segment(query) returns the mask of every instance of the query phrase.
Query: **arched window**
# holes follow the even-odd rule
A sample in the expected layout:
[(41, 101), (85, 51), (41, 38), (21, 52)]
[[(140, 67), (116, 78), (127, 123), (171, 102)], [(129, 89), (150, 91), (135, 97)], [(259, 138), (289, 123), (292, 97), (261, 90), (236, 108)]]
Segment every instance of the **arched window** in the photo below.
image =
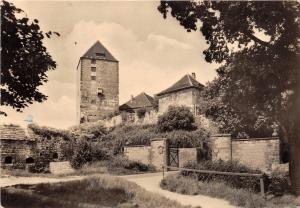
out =
[(28, 157), (26, 160), (26, 163), (29, 164), (34, 163), (34, 159), (32, 157)]
[(4, 163), (7, 164), (12, 164), (13, 159), (12, 158), (11, 156), (6, 156), (8, 157), (5, 157)]
[(58, 159), (58, 153), (54, 152), (53, 155), (53, 159)]

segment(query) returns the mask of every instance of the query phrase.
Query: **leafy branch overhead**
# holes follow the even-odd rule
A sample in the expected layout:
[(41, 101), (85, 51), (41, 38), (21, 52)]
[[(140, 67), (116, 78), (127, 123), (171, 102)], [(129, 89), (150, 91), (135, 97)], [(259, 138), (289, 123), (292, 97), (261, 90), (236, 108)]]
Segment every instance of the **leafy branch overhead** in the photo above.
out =
[[(2, 52), (1, 87), (1, 105), (10, 106), (19, 111), (36, 101), (39, 102), (43, 102), (48, 97), (39, 91), (38, 87), (42, 85), (48, 81), (46, 72), (56, 68), (56, 63), (48, 52), (43, 43), (45, 36), (49, 38), (54, 35), (60, 37), (59, 33), (51, 31), (44, 33), (40, 28), (38, 20), (34, 19), (32, 22), (26, 17), (23, 11), (7, 1), (3, 1), (1, 8), (2, 12), (1, 21)], [(17, 18), (17, 17), (22, 16), (24, 17)], [(2, 114), (6, 115), (3, 111)]]

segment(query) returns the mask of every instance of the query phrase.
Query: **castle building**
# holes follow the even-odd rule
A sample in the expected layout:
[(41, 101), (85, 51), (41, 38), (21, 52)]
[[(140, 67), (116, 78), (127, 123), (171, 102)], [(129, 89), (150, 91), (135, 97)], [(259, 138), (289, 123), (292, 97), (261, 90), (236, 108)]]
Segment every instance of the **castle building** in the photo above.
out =
[(201, 102), (201, 98), (200, 93), (204, 87), (204, 85), (203, 85), (196, 80), (196, 76), (193, 72), (192, 75), (188, 74), (187, 74), (171, 86), (157, 94), (159, 110), (159, 113), (163, 113), (167, 110), (169, 106), (184, 106), (189, 107), (193, 114), (195, 115), (199, 114), (199, 106)]
[(117, 59), (98, 41), (80, 58), (77, 68), (77, 119), (78, 123), (88, 122), (92, 122), (100, 120), (104, 116), (114, 112), (118, 110), (119, 104), (119, 63)]

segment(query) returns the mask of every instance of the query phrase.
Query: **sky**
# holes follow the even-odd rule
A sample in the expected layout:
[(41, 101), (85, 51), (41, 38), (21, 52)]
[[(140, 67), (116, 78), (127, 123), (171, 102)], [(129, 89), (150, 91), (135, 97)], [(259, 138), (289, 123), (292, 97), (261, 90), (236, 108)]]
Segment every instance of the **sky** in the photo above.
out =
[(120, 92), (119, 99), (120, 105), (129, 100), (131, 96), (144, 92), (152, 96), (170, 86), (186, 74), (196, 73), (197, 80), (203, 84), (215, 78), (217, 65), (205, 62), (202, 52), (207, 48), (206, 41), (199, 31), (187, 33), (174, 18), (170, 17), (164, 19), (157, 9), (159, 2), (155, 1), (104, 1), (98, 2), (92, 1), (88, 2), (52, 1), (11, 1), (18, 7), (24, 10), (29, 20), (38, 19), (42, 30), (59, 32), (61, 36), (43, 40), (44, 44), (57, 64), (57, 68), (53, 71), (48, 72), (48, 82), (39, 89), (47, 95), (48, 99), (42, 103), (35, 103), (26, 108), (20, 113), (8, 107), (0, 107), (9, 115), (1, 118), (1, 123), (12, 123), (26, 126), (26, 117), (32, 116), (34, 122), (42, 126), (47, 126), (62, 129), (68, 128), (76, 124), (76, 68), (79, 58), (98, 40), (119, 60)]

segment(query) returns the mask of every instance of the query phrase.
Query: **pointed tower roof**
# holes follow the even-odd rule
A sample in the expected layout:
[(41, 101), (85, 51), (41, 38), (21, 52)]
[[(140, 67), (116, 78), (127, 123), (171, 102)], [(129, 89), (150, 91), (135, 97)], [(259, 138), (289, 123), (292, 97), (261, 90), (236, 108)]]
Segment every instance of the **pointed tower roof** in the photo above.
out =
[(101, 41), (97, 41), (92, 47), (88, 49), (88, 50), (81, 58), (98, 59), (105, 60), (109, 61), (118, 62), (118, 61), (100, 42)]
[(144, 107), (153, 107), (155, 106), (155, 102), (154, 98), (150, 96), (144, 92), (143, 92), (138, 95), (132, 98), (132, 99), (120, 106), (119, 110), (134, 109)]
[(178, 91), (189, 88), (196, 88), (201, 90), (201, 89), (205, 86), (200, 83), (192, 76), (188, 74), (187, 74), (184, 76), (178, 81), (170, 87), (164, 90), (157, 94), (159, 96), (170, 93), (177, 91)]

